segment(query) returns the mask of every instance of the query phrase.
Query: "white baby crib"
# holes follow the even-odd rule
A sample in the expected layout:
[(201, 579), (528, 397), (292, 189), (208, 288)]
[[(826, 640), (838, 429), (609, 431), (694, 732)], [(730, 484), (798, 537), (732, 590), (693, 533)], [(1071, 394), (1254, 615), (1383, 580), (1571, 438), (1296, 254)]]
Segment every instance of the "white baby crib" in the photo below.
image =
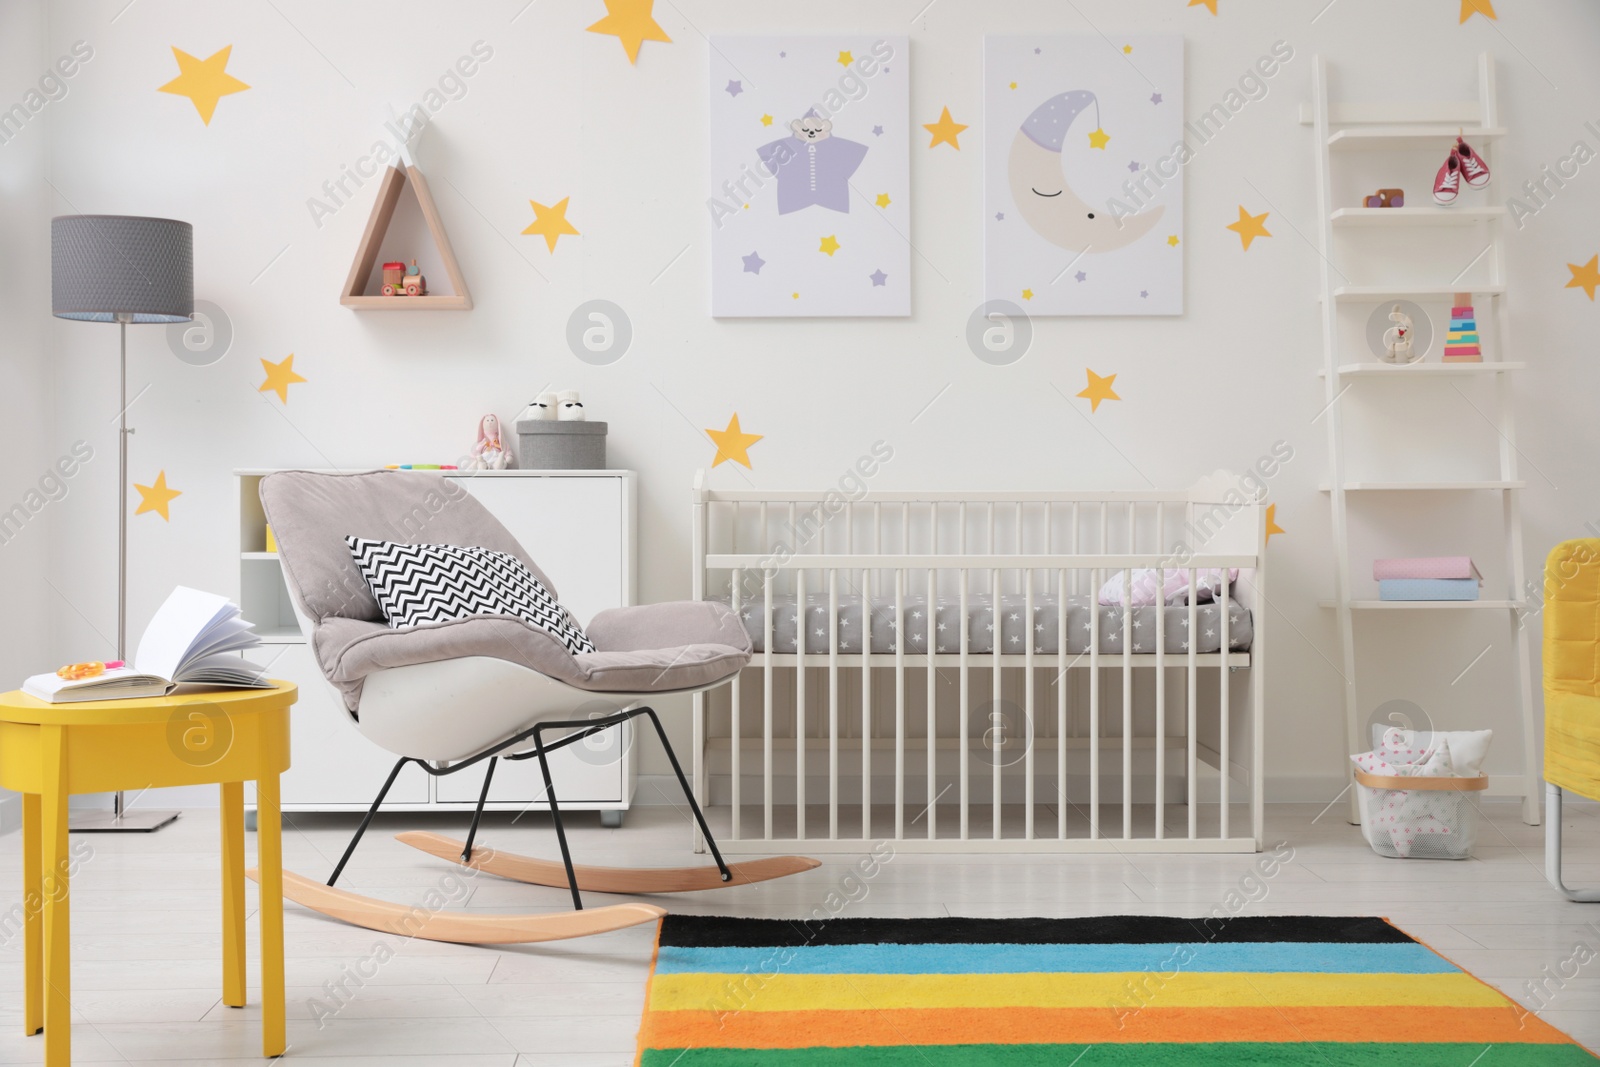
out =
[[(1265, 638), (1264, 508), (1235, 492), (1204, 501), (1184, 493), (729, 491), (707, 489), (697, 476), (693, 494), (694, 596), (727, 601), (743, 616), (757, 651), (752, 663), (730, 687), (694, 698), (694, 783), (731, 847), (743, 852), (852, 851), (886, 838), (907, 851), (1244, 852), (1261, 848)], [(1176, 569), (1195, 588), (1196, 572), (1220, 568), (1225, 583), (1212, 602), (1099, 606), (1096, 591), (1120, 571), (1125, 589), (1141, 568)]]

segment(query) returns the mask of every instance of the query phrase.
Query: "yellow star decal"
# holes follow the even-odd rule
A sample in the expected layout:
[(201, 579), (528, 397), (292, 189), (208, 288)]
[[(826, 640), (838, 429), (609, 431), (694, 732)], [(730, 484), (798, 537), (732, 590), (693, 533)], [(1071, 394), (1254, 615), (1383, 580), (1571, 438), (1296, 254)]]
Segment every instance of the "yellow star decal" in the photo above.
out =
[(1098, 410), (1099, 402), (1106, 400), (1121, 400), (1120, 396), (1114, 392), (1112, 387), (1117, 374), (1101, 377), (1091, 370), (1086, 370), (1089, 385), (1075, 396), (1091, 400), (1091, 412)]
[(937, 147), (940, 143), (947, 143), (959, 151), (958, 135), (968, 129), (968, 125), (961, 124), (954, 122), (947, 106), (942, 109), (941, 116), (937, 123), (922, 124), (932, 135), (929, 148)]
[(821, 239), (819, 251), (831, 256), (841, 247), (835, 235), (830, 235)]
[(545, 237), (548, 251), (553, 252), (561, 235), (579, 235), (579, 231), (566, 219), (566, 212), (570, 197), (566, 197), (550, 207), (533, 200), (528, 201), (535, 211), (536, 219), (522, 231), (523, 235), (535, 234)]
[(671, 43), (671, 39), (653, 18), (653, 0), (605, 0), (607, 16), (587, 27), (588, 32), (617, 36), (629, 58), (630, 63), (636, 64), (642, 42), (646, 40)]
[(1105, 149), (1111, 137), (1102, 129), (1097, 128), (1095, 131), (1091, 132), (1088, 136), (1091, 148), (1098, 149)]
[(1009, 83), (1009, 88), (1012, 90), (1016, 90), (1018, 87), (1018, 83), (1014, 81)]
[(1270, 537), (1276, 534), (1286, 533), (1286, 530), (1277, 524), (1275, 519), (1276, 507), (1275, 503), (1268, 506), (1266, 512), (1266, 520), (1265, 541), (1270, 542)]
[(1130, 54), (1133, 50), (1132, 46), (1124, 44), (1122, 51), (1125, 54)]
[(848, 67), (855, 61), (851, 51), (846, 50), (838, 53), (838, 58), (839, 65)]
[(1208, 8), (1213, 15), (1217, 15), (1217, 0), (1189, 0), (1188, 6), (1204, 6)]
[(760, 120), (763, 126), (770, 127), (774, 120), (772, 115), (768, 114), (764, 114)]
[(711, 438), (717, 449), (712, 467), (731, 459), (751, 469), (751, 466), (747, 452), (750, 447), (762, 439), (762, 435), (747, 434), (741, 431), (738, 414), (734, 413), (725, 430), (706, 429), (704, 432)]
[(1241, 237), (1243, 249), (1248, 250), (1256, 237), (1271, 237), (1270, 232), (1264, 227), (1264, 221), (1269, 213), (1263, 213), (1258, 216), (1253, 216), (1248, 213), (1243, 206), (1238, 206), (1239, 217), (1237, 221), (1224, 227), (1235, 232)]
[(180, 69), (180, 76), (159, 87), (158, 91), (188, 97), (194, 105), (204, 124), (209, 125), (219, 100), (223, 96), (247, 90), (252, 87), (224, 71), (231, 53), (230, 44), (203, 61), (173, 46), (172, 50)]
[(1034, 291), (1030, 288), (1023, 289), (1021, 294), (1023, 299), (1031, 301), (1034, 295)]
[(281, 402), (287, 404), (288, 387), (294, 383), (302, 383), (308, 381), (293, 370), (294, 355), (291, 353), (281, 362), (274, 364), (262, 357), (260, 361), (267, 376), (265, 382), (258, 388), (258, 392), (272, 391), (277, 393)]
[(1464, 23), (1474, 14), (1480, 14), (1488, 19), (1497, 20), (1497, 16), (1492, 5), (1492, 0), (1461, 0), (1459, 22)]
[(792, 299), (799, 299), (800, 294), (797, 292), (792, 292)]
[(891, 199), (887, 193), (881, 193), (877, 195), (875, 202), (877, 207), (886, 208), (891, 204)]
[(1571, 264), (1567, 265), (1572, 276), (1565, 288), (1580, 288), (1584, 289), (1589, 299), (1594, 302), (1597, 285), (1600, 286), (1600, 255), (1593, 257), (1584, 265)]
[(153, 485), (148, 486), (135, 483), (136, 490), (140, 493), (141, 499), (135, 515), (151, 512), (159, 514), (164, 521), (170, 521), (169, 504), (177, 495), (182, 495), (181, 491), (173, 490), (167, 487), (164, 469), (158, 473)]
[(1170, 247), (1177, 247), (1180, 242), (1177, 235), (1173, 234), (1167, 238), (1167, 242)]

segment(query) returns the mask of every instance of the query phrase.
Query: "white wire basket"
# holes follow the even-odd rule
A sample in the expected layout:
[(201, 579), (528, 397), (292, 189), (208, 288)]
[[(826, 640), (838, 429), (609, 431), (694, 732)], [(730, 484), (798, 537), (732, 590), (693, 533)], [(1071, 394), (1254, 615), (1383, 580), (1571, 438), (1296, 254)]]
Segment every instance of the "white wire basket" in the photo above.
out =
[(1354, 771), (1363, 835), (1377, 854), (1391, 858), (1460, 860), (1470, 858), (1475, 843), (1478, 811), (1470, 794), (1487, 788), (1488, 777), (1426, 777), (1373, 775), (1358, 768)]

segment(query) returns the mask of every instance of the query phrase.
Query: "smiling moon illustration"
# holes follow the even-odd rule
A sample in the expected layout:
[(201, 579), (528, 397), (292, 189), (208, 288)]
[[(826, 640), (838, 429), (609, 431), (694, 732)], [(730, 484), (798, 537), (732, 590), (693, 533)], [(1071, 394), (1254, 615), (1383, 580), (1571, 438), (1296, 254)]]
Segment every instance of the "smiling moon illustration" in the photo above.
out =
[(1105, 252), (1125, 247), (1147, 234), (1162, 217), (1164, 206), (1118, 220), (1102, 208), (1098, 211), (1079, 197), (1065, 180), (1062, 149), (1066, 135), (1075, 118), (1092, 103), (1098, 112), (1098, 102), (1093, 92), (1075, 89), (1046, 100), (1026, 120), (1017, 133), (1010, 152), (1008, 173), (1013, 199), (1027, 224), (1042, 237), (1058, 247), (1077, 252)]

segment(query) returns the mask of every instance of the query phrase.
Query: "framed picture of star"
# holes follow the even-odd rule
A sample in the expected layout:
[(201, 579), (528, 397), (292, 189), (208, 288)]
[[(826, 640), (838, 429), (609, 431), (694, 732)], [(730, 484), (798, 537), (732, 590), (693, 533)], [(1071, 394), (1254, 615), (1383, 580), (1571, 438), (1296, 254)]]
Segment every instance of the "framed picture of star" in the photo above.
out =
[(909, 41), (907, 35), (848, 34), (803, 36), (715, 36), (711, 38), (709, 168), (705, 208), (711, 229), (712, 313), (715, 317), (836, 317), (909, 316), (911, 308)]
[(1177, 315), (1183, 311), (1183, 179), (1193, 146), (1186, 146), (1183, 122), (1183, 38), (1176, 34), (994, 35), (984, 40), (984, 168), (985, 296), (989, 301), (1009, 301), (1034, 316), (1119, 315)]

